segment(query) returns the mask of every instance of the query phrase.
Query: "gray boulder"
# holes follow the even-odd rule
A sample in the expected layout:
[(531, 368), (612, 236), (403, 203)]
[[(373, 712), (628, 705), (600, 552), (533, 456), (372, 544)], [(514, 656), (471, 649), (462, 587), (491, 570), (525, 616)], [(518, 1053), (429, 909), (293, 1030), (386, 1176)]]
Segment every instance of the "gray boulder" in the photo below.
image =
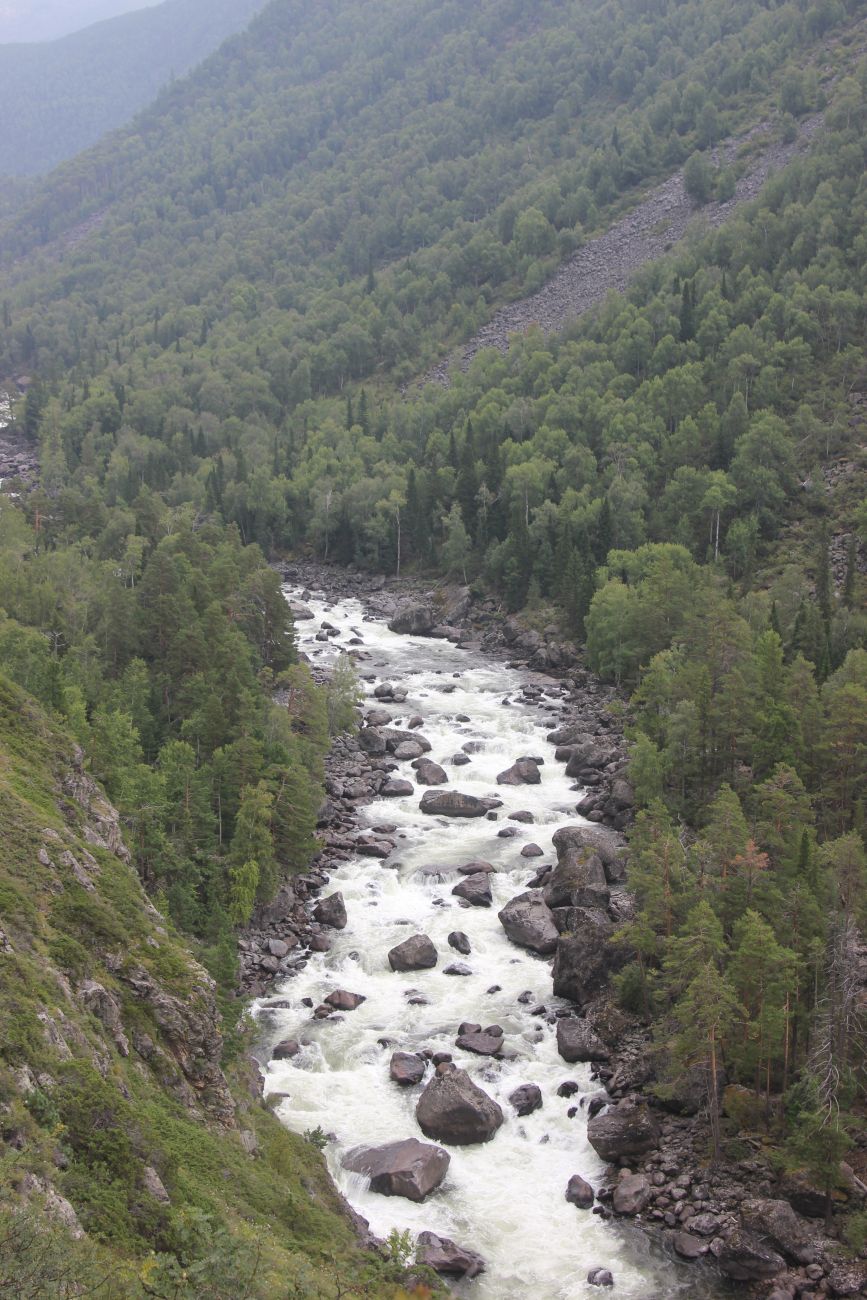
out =
[(625, 877), (625, 840), (621, 834), (596, 825), (564, 826), (554, 833), (552, 842), (558, 856), (558, 863), (567, 864), (574, 858), (578, 858), (589, 849), (601, 860), (608, 884), (621, 883)]
[(417, 1262), (445, 1276), (472, 1278), (485, 1271), (484, 1261), (478, 1254), (457, 1245), (450, 1239), (442, 1238), (431, 1232), (421, 1232), (417, 1240)]
[(526, 1116), (541, 1108), (543, 1103), (541, 1090), (536, 1084), (526, 1084), (520, 1086), (509, 1095), (509, 1101), (520, 1117)]
[(416, 772), (416, 780), (420, 785), (429, 786), (437, 786), (449, 783), (447, 775), (441, 766), (429, 759), (423, 757), (415, 760), (412, 765)]
[(634, 1216), (642, 1213), (649, 1203), (652, 1195), (652, 1189), (649, 1181), (645, 1175), (633, 1173), (624, 1173), (621, 1177), (613, 1192), (613, 1206), (615, 1213), (625, 1216)]
[(740, 1282), (753, 1282), (772, 1278), (785, 1269), (785, 1261), (762, 1237), (743, 1228), (738, 1228), (730, 1234), (717, 1258), (719, 1268), (728, 1277)]
[(576, 908), (570, 910), (568, 931), (561, 936), (557, 942), (553, 972), (554, 994), (583, 1005), (608, 985), (611, 974), (623, 964), (627, 955), (623, 948), (611, 942), (615, 927), (606, 913), (600, 909)]
[(341, 930), (346, 928), (348, 917), (342, 893), (338, 892), (318, 901), (313, 910), (314, 919), (321, 924), (333, 929)]
[(526, 784), (531, 785), (539, 784), (542, 780), (538, 765), (531, 759), (525, 758), (518, 760), (509, 768), (497, 775), (497, 784), (514, 786)]
[(618, 1106), (602, 1114), (598, 1114), (589, 1120), (587, 1128), (588, 1140), (601, 1159), (615, 1164), (621, 1159), (633, 1160), (641, 1158), (658, 1148), (659, 1135), (656, 1123), (651, 1113), (645, 1105), (623, 1102)]
[(343, 1168), (369, 1176), (371, 1190), (385, 1196), (401, 1196), (415, 1202), (422, 1202), (443, 1181), (450, 1163), (450, 1156), (441, 1148), (423, 1143), (414, 1138), (374, 1147), (358, 1147), (348, 1152), (342, 1160)]
[(389, 798), (393, 798), (404, 797), (412, 795), (414, 791), (414, 787), (412, 783), (406, 780), (395, 778), (389, 778), (382, 786), (379, 792), (382, 797)]
[(387, 753), (386, 740), (379, 729), (373, 726), (367, 726), (360, 730), (357, 738), (359, 747), (370, 757), (382, 757)]
[(741, 1218), (743, 1226), (798, 1263), (806, 1265), (814, 1262), (817, 1254), (816, 1246), (810, 1228), (796, 1213), (787, 1201), (778, 1199), (756, 1199), (744, 1202), (741, 1206)]
[(588, 1021), (575, 1018), (560, 1018), (557, 1023), (556, 1033), (558, 1050), (562, 1058), (569, 1063), (596, 1061), (607, 1061), (611, 1055)]
[(545, 900), (551, 908), (568, 906), (606, 907), (609, 897), (608, 884), (602, 859), (590, 847), (566, 854), (558, 853), (558, 864), (554, 869), (544, 890)]
[(428, 605), (418, 603), (406, 604), (397, 612), (388, 625), (391, 631), (401, 634), (419, 636), (427, 636), (432, 632), (438, 620), (432, 608)]
[(301, 1046), (297, 1040), (291, 1039), (285, 1039), (278, 1043), (274, 1048), (272, 1052), (272, 1060), (286, 1060), (291, 1059), (298, 1055), (301, 1050)]
[(474, 1083), (468, 1074), (460, 1069), (452, 1069), (446, 1074), (435, 1076), (427, 1085), (419, 1099), (416, 1109), (416, 1117), (425, 1136), (454, 1145), (467, 1145), (486, 1142), (493, 1137), (503, 1122), (503, 1113), (499, 1105)]
[(441, 791), (427, 790), (420, 802), (420, 808), (423, 814), (460, 818), (483, 818), (489, 810), (489, 802), (481, 800), (475, 796), (463, 794), (457, 791)]
[(398, 1051), (392, 1054), (389, 1070), (391, 1080), (403, 1087), (413, 1086), (421, 1082), (424, 1076), (426, 1068), (426, 1062), (422, 1057), (412, 1053)]
[(489, 876), (487, 873), (476, 873), (465, 877), (451, 890), (452, 894), (477, 907), (490, 907), (492, 903), (492, 895)]
[(420, 758), (425, 752), (422, 745), (413, 740), (411, 741), (403, 741), (396, 745), (393, 751), (395, 758), (401, 761), (416, 760)]
[(479, 1031), (469, 1031), (459, 1035), (456, 1041), (458, 1047), (479, 1056), (496, 1056), (501, 1052), (503, 1045), (503, 1037)]
[(448, 937), (449, 946), (462, 955), (470, 955), (471, 951), (471, 945), (468, 936), (462, 932), (451, 932)]
[(589, 1209), (594, 1205), (595, 1195), (593, 1188), (581, 1176), (576, 1174), (569, 1179), (565, 1196), (566, 1201), (582, 1209)]
[(528, 891), (510, 900), (498, 914), (500, 920), (509, 939), (517, 945), (543, 955), (549, 955), (557, 949), (559, 936), (551, 911), (540, 894)]
[(391, 969), (396, 972), (414, 971), (433, 968), (437, 965), (438, 953), (431, 939), (425, 935), (414, 935), (388, 951), (388, 958)]
[(589, 1271), (587, 1277), (587, 1281), (589, 1285), (600, 1287), (613, 1287), (614, 1283), (614, 1279), (612, 1274), (609, 1270), (602, 1268), (594, 1268)]

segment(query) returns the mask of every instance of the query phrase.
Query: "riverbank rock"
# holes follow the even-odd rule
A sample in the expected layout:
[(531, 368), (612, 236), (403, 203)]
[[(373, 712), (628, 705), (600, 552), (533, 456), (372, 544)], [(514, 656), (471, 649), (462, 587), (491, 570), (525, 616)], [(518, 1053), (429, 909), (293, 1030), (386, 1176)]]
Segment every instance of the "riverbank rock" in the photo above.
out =
[(799, 1263), (806, 1265), (815, 1262), (817, 1252), (810, 1228), (795, 1212), (786, 1200), (775, 1199), (758, 1199), (744, 1202), (741, 1207), (741, 1218), (744, 1228), (770, 1241), (773, 1246)]
[(462, 818), (471, 818), (484, 817), (491, 807), (489, 801), (455, 791), (440, 791), (428, 790), (423, 796), (420, 802), (420, 808), (423, 814)]
[(435, 1077), (427, 1084), (416, 1107), (416, 1117), (425, 1136), (454, 1145), (467, 1145), (486, 1142), (493, 1137), (503, 1122), (503, 1113), (498, 1104), (476, 1085), (465, 1071), (452, 1068), (449, 1073)]
[(589, 1120), (587, 1128), (587, 1139), (602, 1160), (615, 1164), (621, 1159), (633, 1160), (643, 1158), (658, 1147), (659, 1133), (655, 1120), (646, 1105), (623, 1101), (619, 1106)]
[(372, 758), (385, 756), (387, 752), (386, 741), (380, 729), (374, 726), (366, 726), (359, 731), (357, 738), (359, 746), (363, 752)]
[(412, 1053), (398, 1052), (392, 1054), (389, 1070), (391, 1080), (403, 1087), (413, 1086), (421, 1082), (424, 1076), (426, 1068), (426, 1062), (422, 1057)]
[(612, 1201), (615, 1213), (628, 1217), (637, 1215), (643, 1212), (651, 1200), (652, 1192), (650, 1183), (646, 1175), (624, 1172), (614, 1190)]
[(544, 889), (544, 897), (549, 907), (576, 907), (605, 908), (609, 899), (608, 884), (602, 860), (592, 849), (586, 847), (563, 856), (558, 854), (559, 859)]
[(570, 1203), (581, 1209), (589, 1209), (594, 1205), (595, 1195), (593, 1188), (581, 1176), (576, 1174), (569, 1179), (565, 1195), (565, 1199)]
[(553, 972), (554, 994), (583, 1005), (607, 986), (611, 975), (627, 958), (624, 950), (611, 942), (615, 927), (604, 910), (580, 908), (569, 909), (568, 930), (557, 941)]
[(411, 766), (416, 770), (416, 780), (420, 785), (429, 786), (438, 786), (448, 783), (448, 777), (444, 769), (438, 764), (427, 758), (421, 757), (414, 760)]
[(480, 872), (467, 876), (454, 886), (451, 892), (455, 896), (461, 898), (475, 907), (490, 907), (492, 903), (492, 895), (489, 874)]
[(528, 891), (511, 899), (498, 914), (508, 938), (517, 945), (543, 955), (554, 953), (558, 947), (559, 934), (551, 911), (540, 894)]
[(297, 1040), (291, 1039), (285, 1039), (280, 1042), (273, 1048), (272, 1055), (272, 1060), (287, 1060), (292, 1059), (299, 1054), (301, 1050), (301, 1046)]
[(318, 901), (314, 907), (313, 912), (314, 919), (321, 924), (333, 929), (342, 930), (346, 928), (348, 918), (344, 900), (342, 895), (339, 891)]
[(570, 1063), (596, 1061), (607, 1061), (610, 1057), (610, 1053), (592, 1027), (587, 1021), (574, 1018), (560, 1018), (557, 1023), (556, 1035), (558, 1051), (563, 1059)]
[(389, 630), (399, 634), (419, 636), (427, 636), (432, 632), (438, 620), (433, 610), (429, 605), (418, 603), (413, 603), (402, 606), (388, 624)]
[(625, 878), (626, 844), (623, 834), (595, 825), (563, 826), (555, 832), (552, 842), (558, 857), (558, 864), (566, 865), (574, 861), (581, 861), (588, 850), (596, 855), (602, 864), (607, 883), (611, 885), (622, 883)]
[(534, 760), (527, 758), (518, 760), (509, 768), (497, 775), (496, 780), (498, 785), (535, 785), (541, 783), (541, 774), (538, 766)]
[(406, 972), (433, 968), (437, 965), (438, 955), (437, 950), (429, 937), (425, 935), (414, 935), (388, 951), (388, 958), (391, 969), (396, 972)]
[(380, 789), (380, 795), (385, 798), (394, 798), (410, 796), (414, 793), (414, 787), (412, 783), (406, 780), (395, 778), (390, 778), (384, 783)]
[(509, 1095), (509, 1102), (515, 1109), (519, 1117), (526, 1116), (541, 1108), (543, 1104), (541, 1089), (536, 1084), (526, 1084), (520, 1086)]
[(442, 1238), (431, 1232), (421, 1232), (417, 1240), (417, 1262), (428, 1267), (445, 1276), (472, 1278), (485, 1271), (485, 1263), (480, 1255), (457, 1245), (450, 1239)]
[(774, 1277), (785, 1269), (785, 1260), (761, 1236), (739, 1227), (730, 1234), (717, 1258), (719, 1268), (727, 1277), (740, 1282), (760, 1281)]
[(348, 1152), (341, 1162), (348, 1171), (369, 1175), (371, 1191), (387, 1196), (400, 1196), (415, 1202), (421, 1202), (443, 1182), (450, 1163), (450, 1156), (442, 1148), (423, 1143), (413, 1138), (376, 1147), (358, 1147)]

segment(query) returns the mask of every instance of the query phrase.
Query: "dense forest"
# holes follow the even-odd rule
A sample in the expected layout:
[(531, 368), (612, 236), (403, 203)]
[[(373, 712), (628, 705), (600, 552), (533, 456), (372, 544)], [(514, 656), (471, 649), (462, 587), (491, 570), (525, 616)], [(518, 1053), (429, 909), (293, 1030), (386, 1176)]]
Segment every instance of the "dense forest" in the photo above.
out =
[[(726, 3), (482, 3), (387, 3), (275, 4), (123, 131), (26, 191), (0, 230), (5, 283), (0, 321), (0, 374), (22, 382), (15, 429), (40, 448), (39, 486), (0, 507), (0, 642), (4, 673), (60, 720), (121, 812), (141, 879), (175, 926), (187, 934), (225, 990), (235, 977), (233, 930), (310, 856), (328, 740), (328, 701), (296, 657), (289, 616), (268, 559), (294, 551), (387, 573), (410, 570), (461, 580), (540, 627), (554, 622), (584, 648), (590, 669), (623, 689), (637, 814), (629, 843), (636, 913), (619, 934), (631, 954), (616, 991), (678, 1069), (700, 1063), (753, 1089), (779, 1158), (805, 1162), (828, 1191), (864, 1117), (865, 1060), (851, 975), (867, 910), (867, 570), (865, 304), (867, 75), (861, 5)], [(507, 302), (533, 292), (583, 242), (679, 166), (698, 214), (711, 195), (726, 197), (754, 151), (821, 113), (818, 140), (717, 231), (701, 228), (558, 336), (531, 329), (505, 352), (485, 350), (446, 387), (412, 381)], [(754, 127), (733, 163), (720, 166), (715, 145)], [(720, 1143), (719, 1116), (710, 1108), (711, 1145)]]
[[(27, 176), (42, 173), (91, 145), (111, 130), (124, 125), (173, 78), (181, 76), (219, 46), (229, 35), (241, 29), (262, 5), (262, 0), (165, 0), (159, 5), (112, 18), (55, 40), (28, 44), (0, 44), (0, 119), (4, 123), (0, 144), (0, 175)], [(0, 41), (7, 39), (0, 21)]]

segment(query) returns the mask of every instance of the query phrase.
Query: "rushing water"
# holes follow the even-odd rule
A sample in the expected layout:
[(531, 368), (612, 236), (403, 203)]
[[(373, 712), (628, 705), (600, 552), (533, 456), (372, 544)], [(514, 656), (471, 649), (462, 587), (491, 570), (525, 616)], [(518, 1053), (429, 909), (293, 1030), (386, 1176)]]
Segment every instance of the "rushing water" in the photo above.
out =
[[(328, 954), (312, 956), (305, 968), (257, 1006), (268, 1042), (294, 1036), (305, 1045), (299, 1058), (267, 1066), (266, 1089), (283, 1097), (276, 1113), (295, 1132), (320, 1128), (333, 1136), (325, 1152), (336, 1183), (377, 1233), (431, 1230), (483, 1255), (487, 1273), (458, 1287), (458, 1294), (478, 1300), (563, 1300), (602, 1294), (586, 1282), (588, 1270), (599, 1265), (613, 1270), (618, 1298), (711, 1296), (707, 1279), (650, 1248), (645, 1238), (564, 1201), (569, 1177), (577, 1172), (598, 1188), (606, 1169), (587, 1142), (585, 1101), (598, 1090), (587, 1065), (566, 1065), (558, 1055), (553, 1027), (516, 999), (526, 990), (553, 1009), (550, 964), (508, 942), (496, 912), (523, 888), (540, 862), (553, 861), (551, 837), (560, 826), (577, 823), (575, 792), (545, 735), (557, 722), (561, 699), (554, 694), (532, 707), (520, 693), (529, 676), (445, 642), (395, 635), (352, 600), (335, 606), (313, 599), (316, 621), (298, 624), (302, 648), (323, 663), (330, 662), (359, 630), (364, 642), (360, 672), (409, 688), (406, 704), (385, 704), (398, 726), (420, 713), (433, 758), (447, 769), (450, 789), (502, 798), (497, 821), (432, 818), (419, 812), (420, 786), (410, 798), (377, 800), (362, 812), (366, 825), (396, 825), (399, 845), (388, 862), (358, 856), (331, 874), (331, 889), (343, 891), (350, 921)], [(447, 1050), (502, 1107), (506, 1121), (490, 1143), (452, 1149), (446, 1182), (422, 1204), (370, 1193), (365, 1177), (342, 1170), (339, 1158), (349, 1147), (422, 1137), (413, 1112), (422, 1087), (401, 1088), (388, 1079), (391, 1051)], [(478, 858), (494, 864), (492, 908), (463, 907), (451, 893), (456, 866)], [(390, 971), (387, 950), (416, 932), (429, 934), (439, 951), (438, 969), (404, 974)], [(504, 1061), (479, 1058), (455, 1048), (460, 1022), (498, 1023), (505, 1031)], [(302, 998), (317, 1004), (338, 987), (367, 997), (358, 1010), (317, 1023)], [(496, 774), (526, 754), (545, 758), (540, 786), (497, 787)], [(507, 1097), (524, 1082), (540, 1085), (544, 1107), (527, 1118), (518, 1118)], [(517, 825), (517, 838), (498, 838), (511, 812), (531, 811), (534, 825)], [(462, 957), (448, 946), (447, 934), (464, 930), (472, 944), (472, 956)], [(454, 767), (449, 760), (468, 742), (481, 742), (469, 766)], [(341, 631), (328, 645), (313, 639), (323, 617)], [(557, 1086), (571, 1078), (581, 1091), (570, 1099), (557, 1097)], [(468, 977), (447, 976), (443, 968), (464, 961), (474, 972)], [(545, 856), (526, 860), (519, 852), (530, 841), (542, 847)], [(426, 1005), (409, 1005), (412, 989), (423, 995)], [(398, 774), (412, 781), (415, 773), (406, 762)], [(273, 1001), (292, 1004), (268, 1010)]]

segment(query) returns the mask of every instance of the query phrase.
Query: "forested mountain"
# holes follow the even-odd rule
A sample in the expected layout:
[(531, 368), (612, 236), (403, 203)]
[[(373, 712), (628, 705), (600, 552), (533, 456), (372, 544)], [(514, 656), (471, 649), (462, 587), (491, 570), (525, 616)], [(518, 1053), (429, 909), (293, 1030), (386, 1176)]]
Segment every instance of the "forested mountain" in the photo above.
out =
[(126, 123), (171, 80), (201, 61), (228, 36), (244, 27), (265, 0), (164, 0), (163, 4), (114, 17), (56, 40), (38, 43), (0, 45), (0, 175), (18, 176), (40, 174), (96, 142), (106, 133)]
[[(373, 569), (465, 578), (508, 610), (583, 642), (589, 667), (630, 694), (627, 729), (637, 810), (630, 867), (637, 913), (620, 934), (631, 955), (617, 994), (677, 1061), (695, 1063), (722, 1049), (734, 1081), (766, 1096), (759, 1122), (779, 1161), (804, 1160), (829, 1192), (864, 1111), (864, 1055), (850, 980), (866, 915), (867, 684), (865, 548), (867, 97), (863, 3), (763, 4), (750, 0), (548, 2), (415, 0), (274, 4), (124, 130), (60, 168), (26, 195), (1, 230), (0, 376), (27, 391), (15, 407), (15, 433), (39, 446), (40, 482), (15, 505), (0, 497), (0, 637), (4, 671), (73, 735), (123, 817), (140, 876), (226, 989), (233, 985), (232, 929), (308, 858), (328, 730), (324, 697), (299, 664), (268, 557), (298, 550)], [(563, 262), (679, 168), (697, 220), (686, 236), (559, 335), (528, 328), (507, 351), (483, 350), (445, 385), (415, 382), (507, 304), (539, 289)], [(710, 198), (727, 201), (762, 150), (789, 141), (815, 115), (812, 143), (716, 229), (700, 222)], [(271, 706), (278, 687), (289, 691), (295, 715)], [(714, 148), (737, 134), (743, 141), (726, 161)]]
[(130, 11), (148, 7), (160, 0), (96, 0), (5, 0), (0, 16), (0, 43), (44, 41), (53, 40), (98, 22)]

